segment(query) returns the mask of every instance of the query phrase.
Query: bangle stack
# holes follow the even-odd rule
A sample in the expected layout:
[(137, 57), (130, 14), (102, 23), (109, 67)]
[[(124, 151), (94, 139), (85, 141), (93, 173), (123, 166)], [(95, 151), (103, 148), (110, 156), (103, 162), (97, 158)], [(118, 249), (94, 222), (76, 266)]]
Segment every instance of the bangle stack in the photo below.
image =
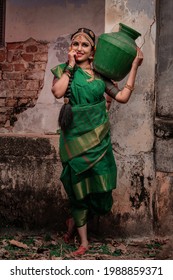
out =
[(70, 78), (73, 72), (73, 67), (71, 65), (67, 65), (64, 70), (63, 73), (65, 74)]
[(70, 79), (71, 75), (66, 69), (66, 71), (62, 72), (69, 77)]
[(134, 89), (135, 88), (131, 86), (127, 84), (123, 87), (128, 89), (132, 92)]

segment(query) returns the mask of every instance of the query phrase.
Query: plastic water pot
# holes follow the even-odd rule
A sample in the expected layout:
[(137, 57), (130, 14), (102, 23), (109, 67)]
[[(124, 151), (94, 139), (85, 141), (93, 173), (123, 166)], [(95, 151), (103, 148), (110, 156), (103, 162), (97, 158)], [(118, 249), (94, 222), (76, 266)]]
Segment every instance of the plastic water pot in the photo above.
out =
[(142, 34), (124, 24), (119, 23), (119, 32), (106, 33), (102, 34), (98, 37), (98, 41), (94, 58), (93, 65), (94, 69), (99, 73), (107, 78), (117, 81), (122, 80), (129, 72), (131, 68), (132, 63), (136, 55), (136, 44), (135, 40)]

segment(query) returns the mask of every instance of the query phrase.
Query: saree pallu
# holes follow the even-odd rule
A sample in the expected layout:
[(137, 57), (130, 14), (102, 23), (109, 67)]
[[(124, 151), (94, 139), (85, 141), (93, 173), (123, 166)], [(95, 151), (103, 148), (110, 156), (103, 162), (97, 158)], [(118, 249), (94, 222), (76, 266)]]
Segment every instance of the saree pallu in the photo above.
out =
[(87, 222), (88, 211), (91, 215), (95, 214), (99, 215), (107, 213), (112, 208), (112, 191), (116, 186), (116, 181), (117, 173), (115, 161), (112, 150), (110, 134), (110, 126), (107, 111), (106, 113), (105, 99), (103, 101), (88, 105), (77, 105), (72, 107), (73, 115), (73, 120), (70, 128), (64, 132), (61, 131), (60, 140), (60, 155), (63, 166), (63, 170), (60, 178), (68, 195), (72, 208), (72, 214), (75, 220), (77, 226), (81, 226)]

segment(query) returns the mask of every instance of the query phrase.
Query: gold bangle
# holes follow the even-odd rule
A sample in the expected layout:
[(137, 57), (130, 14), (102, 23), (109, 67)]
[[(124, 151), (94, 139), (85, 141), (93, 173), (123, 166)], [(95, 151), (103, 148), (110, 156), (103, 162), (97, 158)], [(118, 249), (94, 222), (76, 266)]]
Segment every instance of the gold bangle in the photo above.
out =
[(69, 63), (67, 67), (73, 70), (74, 67), (71, 65)]
[(132, 92), (134, 89), (135, 88), (129, 85), (127, 83), (124, 87), (128, 89)]
[(71, 75), (68, 71), (67, 71), (65, 71), (64, 74), (66, 74), (70, 79)]

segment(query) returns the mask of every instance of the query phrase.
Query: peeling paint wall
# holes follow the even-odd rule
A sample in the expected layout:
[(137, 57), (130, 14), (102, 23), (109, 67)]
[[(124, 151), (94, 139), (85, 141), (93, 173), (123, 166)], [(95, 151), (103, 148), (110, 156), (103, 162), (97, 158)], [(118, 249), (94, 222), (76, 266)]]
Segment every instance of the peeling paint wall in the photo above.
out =
[[(112, 103), (110, 112), (110, 116), (112, 132), (112, 140), (114, 152), (118, 168), (118, 186), (114, 193), (114, 204), (113, 211), (117, 225), (122, 229), (120, 230), (128, 235), (137, 233), (143, 235), (148, 235), (152, 232), (153, 214), (152, 202), (155, 185), (155, 167), (153, 153), (154, 136), (153, 129), (154, 105), (154, 90), (155, 68), (155, 31), (156, 27), (155, 20), (155, 5), (154, 1), (135, 1), (106, 0), (106, 9), (105, 32), (114, 32), (118, 31), (120, 22), (125, 24), (138, 31), (142, 35), (136, 41), (137, 45), (142, 48), (144, 55), (144, 61), (141, 67), (139, 68), (135, 85), (135, 89), (128, 103), (122, 104)], [(126, 81), (127, 77), (120, 83), (120, 87)]]

